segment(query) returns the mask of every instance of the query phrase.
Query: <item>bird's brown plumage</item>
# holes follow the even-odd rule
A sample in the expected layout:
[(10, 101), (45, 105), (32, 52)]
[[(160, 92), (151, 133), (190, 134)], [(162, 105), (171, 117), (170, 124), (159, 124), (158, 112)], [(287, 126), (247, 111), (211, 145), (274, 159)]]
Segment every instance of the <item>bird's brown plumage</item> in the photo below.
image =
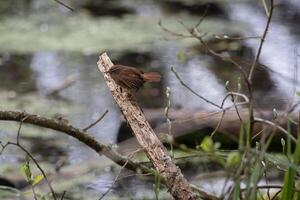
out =
[(137, 90), (143, 86), (145, 82), (158, 82), (161, 80), (161, 76), (159, 73), (155, 72), (148, 72), (146, 73), (141, 70), (138, 69), (133, 67), (121, 65), (114, 65), (108, 72), (117, 84), (124, 88), (135, 90)]

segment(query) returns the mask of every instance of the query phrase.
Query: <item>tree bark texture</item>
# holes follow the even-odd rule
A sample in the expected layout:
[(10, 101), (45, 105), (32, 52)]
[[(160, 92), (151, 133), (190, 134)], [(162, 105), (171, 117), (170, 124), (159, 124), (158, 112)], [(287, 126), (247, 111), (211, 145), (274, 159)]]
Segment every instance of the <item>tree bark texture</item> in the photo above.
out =
[(105, 52), (99, 57), (98, 66), (99, 70), (103, 73), (104, 77), (109, 88), (116, 102), (120, 108), (126, 120), (130, 126), (137, 140), (144, 150), (146, 154), (149, 159), (153, 164), (155, 168), (164, 180), (165, 184), (169, 190), (174, 199), (180, 199), (189, 200), (200, 199), (200, 196), (194, 193), (192, 188), (188, 181), (186, 180), (181, 171), (174, 163), (172, 159), (167, 150), (158, 138), (150, 126), (145, 117), (142, 111), (135, 100), (130, 92), (125, 89), (121, 88), (114, 81), (107, 72), (113, 65), (113, 64)]

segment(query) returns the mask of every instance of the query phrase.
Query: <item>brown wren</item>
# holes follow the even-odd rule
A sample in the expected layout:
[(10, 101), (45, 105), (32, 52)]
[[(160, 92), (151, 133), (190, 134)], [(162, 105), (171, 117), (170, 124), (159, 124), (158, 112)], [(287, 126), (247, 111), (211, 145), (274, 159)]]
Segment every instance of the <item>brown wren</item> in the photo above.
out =
[(144, 72), (141, 70), (133, 67), (121, 65), (114, 65), (114, 66), (110, 68), (107, 72), (111, 75), (112, 79), (120, 86), (127, 89), (136, 91), (142, 87), (143, 87), (144, 83), (147, 82), (160, 82), (161, 78), (160, 74), (156, 72)]

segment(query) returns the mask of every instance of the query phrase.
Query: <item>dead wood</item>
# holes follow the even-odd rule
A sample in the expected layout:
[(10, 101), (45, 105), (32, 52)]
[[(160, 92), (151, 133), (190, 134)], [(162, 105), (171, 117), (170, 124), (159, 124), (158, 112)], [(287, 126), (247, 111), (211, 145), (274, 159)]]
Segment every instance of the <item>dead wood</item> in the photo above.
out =
[[(212, 112), (196, 110), (192, 111), (192, 110), (181, 109), (179, 110), (171, 110), (169, 115), (171, 119), (171, 132), (176, 142), (176, 138), (192, 133), (196, 131), (206, 129), (206, 128), (215, 129), (218, 125), (219, 122), (222, 117), (222, 112)], [(239, 137), (240, 130), (241, 124), (240, 120), (234, 108), (232, 108), (226, 112), (226, 113), (223, 117), (222, 122), (218, 128), (218, 132), (223, 134), (234, 141), (238, 141)], [(273, 122), (279, 126), (286, 127), (287, 120), (286, 117), (286, 113), (283, 111), (277, 111), (278, 115), (276, 119), (272, 119), (273, 115), (272, 111), (264, 110), (259, 111), (254, 113), (255, 117), (262, 118)], [(118, 146), (119, 146), (118, 151), (122, 154), (128, 154), (140, 148), (140, 146), (136, 140), (136, 138), (130, 138), (126, 140), (119, 143)], [(165, 120), (164, 111), (163, 109), (149, 110), (145, 110), (145, 114), (148, 120), (153, 121), (160, 121)], [(163, 142), (168, 142), (166, 141), (168, 130), (168, 124), (164, 123), (154, 129), (157, 134), (159, 139)], [(263, 128), (269, 126), (262, 123), (256, 123), (253, 131), (254, 135), (260, 132)], [(247, 109), (240, 109), (239, 112), (242, 118), (246, 123), (249, 114)], [(280, 138), (285, 134), (280, 130), (276, 129), (275, 132), (274, 138)], [(298, 116), (297, 117), (297, 113), (292, 113), (288, 116), (292, 119), (296, 121)], [(256, 138), (260, 138), (259, 134)], [(209, 135), (211, 133), (205, 133)], [(199, 133), (205, 134), (204, 132)]]
[[(113, 64), (105, 52), (99, 57), (98, 66), (99, 69), (103, 74), (107, 84), (116, 102), (120, 108), (126, 120), (130, 126), (139, 144), (141, 145), (149, 159), (162, 178), (164, 182), (172, 196), (176, 199), (200, 199), (200, 196), (194, 192), (190, 184), (185, 178), (178, 167), (174, 163), (167, 150), (158, 138), (150, 126), (145, 117), (142, 111), (135, 100), (131, 93), (117, 85), (111, 77), (109, 73), (105, 73), (113, 66)], [(205, 191), (201, 191), (202, 194), (206, 195)]]

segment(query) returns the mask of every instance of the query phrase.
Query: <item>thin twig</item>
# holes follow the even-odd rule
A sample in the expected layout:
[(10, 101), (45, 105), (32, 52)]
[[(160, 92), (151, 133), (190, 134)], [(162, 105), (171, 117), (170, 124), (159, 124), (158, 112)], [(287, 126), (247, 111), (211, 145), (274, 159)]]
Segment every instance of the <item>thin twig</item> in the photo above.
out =
[(2, 154), (5, 149), (9, 144), (7, 143), (6, 142), (4, 146), (1, 140), (0, 142), (1, 147), (0, 156)]
[(281, 192), (281, 190), (280, 190), (276, 192), (274, 196), (273, 196), (271, 200), (273, 200), (277, 199), (277, 197)]
[(175, 32), (165, 27), (160, 20), (158, 24), (162, 29), (164, 31), (172, 35), (177, 37), (188, 38), (194, 38), (200, 41), (201, 44), (205, 49), (208, 53), (224, 61), (232, 63), (235, 67), (237, 67), (239, 71), (240, 71), (247, 85), (248, 91), (249, 89), (249, 93), (251, 93), (251, 86), (248, 80), (246, 71), (242, 68), (243, 67), (229, 57), (226, 57), (221, 54), (214, 51), (215, 50), (210, 49), (208, 45), (203, 39), (203, 37), (207, 35), (207, 33), (204, 33), (200, 34), (200, 33), (196, 27), (193, 27), (190, 31), (188, 28), (188, 30), (190, 34), (188, 35), (180, 33)]
[(288, 111), (288, 113), (293, 113), (291, 112), (295, 111), (296, 108), (300, 105), (300, 101), (297, 102), (293, 105), (291, 107)]
[(174, 36), (184, 38), (193, 38), (193, 36), (191, 35), (186, 35), (182, 33), (177, 33), (172, 31), (168, 29), (162, 25), (162, 21), (160, 20), (159, 19), (158, 24), (162, 29), (164, 31)]
[(166, 88), (167, 105), (165, 108), (165, 115), (168, 126), (168, 137), (167, 141), (169, 142), (171, 150), (171, 154), (170, 152), (172, 158), (174, 158), (173, 143), (174, 141), (173, 136), (171, 131), (172, 127), (172, 125), (171, 121), (169, 117), (169, 111), (171, 104), (171, 100), (170, 98), (171, 92), (169, 87)]
[[(196, 117), (178, 120), (172, 121), (172, 123), (180, 123), (196, 119), (198, 119), (198, 120), (207, 118), (211, 116), (219, 114), (221, 112), (227, 111), (235, 107), (233, 106), (235, 105), (233, 105), (223, 108), (220, 110), (209, 113), (206, 115), (202, 117)], [(236, 103), (236, 105), (237, 107), (245, 105), (249, 103), (249, 100), (246, 95), (242, 94), (239, 93), (231, 92), (232, 94), (240, 96), (246, 99), (244, 100), (246, 101)]]
[(249, 110), (249, 116), (250, 124), (249, 131), (251, 134), (253, 130), (254, 120), (254, 106), (252, 90), (253, 90), (252, 85), (252, 80), (253, 74), (260, 57), (263, 45), (267, 35), (272, 17), (273, 13), (274, 5), (274, 0), (271, 0), (271, 5), (269, 14), (265, 29), (262, 36), (259, 46), (252, 65), (250, 69), (250, 71), (248, 75), (247, 82), (249, 85), (249, 97), (250, 101)]
[(252, 83), (252, 79), (254, 70), (257, 64), (260, 57), (263, 45), (267, 35), (272, 17), (274, 8), (274, 0), (271, 0), (271, 5), (268, 17), (266, 26), (264, 31), (259, 45), (258, 50), (255, 57), (248, 76), (248, 80), (251, 84)]
[(102, 200), (110, 191), (117, 181), (119, 177), (120, 176), (123, 169), (124, 169), (128, 162), (125, 162), (123, 166), (121, 168), (119, 172), (115, 178), (113, 182), (110, 186), (102, 195), (98, 200)]
[(271, 126), (274, 127), (279, 130), (283, 133), (285, 134), (292, 139), (295, 143), (297, 142), (296, 138), (283, 128), (280, 126), (271, 121), (264, 119), (260, 119), (262, 118), (255, 117), (253, 122), (255, 123), (256, 122), (263, 123)]
[(253, 134), (255, 135), (251, 137), (251, 141), (252, 140), (254, 139), (266, 130), (266, 127), (265, 127), (261, 130), (257, 132), (259, 133)]
[(269, 17), (270, 16), (270, 12), (269, 11), (265, 0), (262, 0), (263, 6), (267, 17)]
[(198, 22), (195, 26), (195, 28), (198, 28), (205, 18), (208, 12), (210, 6), (208, 3), (207, 5), (204, 12), (200, 18)]
[(64, 190), (62, 196), (61, 195), (61, 200), (63, 200), (66, 193), (66, 190)]
[[(286, 113), (291, 113), (288, 111), (292, 110), (293, 106), (294, 98), (296, 93), (297, 87), (296, 87), (298, 80), (298, 57), (296, 57), (296, 59), (294, 67), (294, 73), (293, 82), (296, 84), (293, 84), (292, 94), (291, 95), (288, 101), (286, 109)], [(295, 50), (295, 55), (297, 55), (297, 50)]]
[[(237, 97), (239, 96), (243, 98), (244, 98), (245, 102), (249, 101), (248, 100), (247, 96), (243, 94), (235, 92), (228, 92), (228, 94), (224, 97), (222, 102), (221, 105), (222, 111), (222, 115), (215, 129), (214, 130), (210, 135), (212, 138), (215, 133), (216, 133), (218, 129), (221, 125), (223, 119), (225, 115), (226, 111), (223, 107), (224, 107), (224, 104), (227, 98), (228, 98), (230, 95), (233, 99), (235, 95)], [(242, 119), (240, 115), (235, 101), (233, 101), (234, 107), (241, 122), (242, 122)]]
[[(233, 96), (237, 96), (243, 98), (244, 100), (244, 102), (249, 102), (249, 98), (244, 94), (236, 92), (228, 92), (224, 98), (222, 102), (221, 107), (224, 109), (223, 107), (226, 99), (229, 97)], [(231, 105), (230, 107), (232, 107)]]
[(225, 109), (222, 113), (222, 115), (216, 127), (212, 133), (211, 132), (210, 137), (213, 137), (214, 135), (217, 131), (221, 125), (226, 112)]
[[(104, 155), (122, 167), (128, 159), (114, 150), (110, 147), (97, 141), (86, 132), (69, 124), (61, 123), (61, 121), (40, 116), (26, 113), (22, 112), (8, 111), (0, 111), (0, 120), (15, 121), (20, 122), (25, 116), (29, 116), (22, 123), (27, 123), (46, 128), (49, 128), (66, 134), (77, 139), (79, 141), (85, 144), (96, 152)], [(130, 160), (126, 166), (126, 168), (135, 171), (139, 169), (145, 173), (153, 173), (152, 169), (141, 165), (134, 161)], [(0, 143), (2, 147), (7, 145)]]
[(180, 77), (173, 67), (171, 67), (171, 70), (174, 74), (181, 84), (182, 85), (195, 95), (203, 100), (208, 103), (220, 109), (222, 108), (222, 107), (211, 101), (202, 96), (196, 92), (185, 83)]
[(59, 0), (53, 0), (56, 2), (66, 8), (72, 11), (73, 13), (74, 10), (75, 9), (70, 6), (64, 3)]
[[(243, 98), (246, 102), (248, 101), (248, 97), (245, 95), (240, 93), (234, 92), (228, 92), (228, 93), (224, 98), (221, 105), (222, 111), (222, 115), (216, 127), (212, 133), (210, 135), (212, 138), (214, 135), (218, 130), (222, 123), (224, 117), (226, 113), (226, 111), (227, 110), (223, 109), (224, 108), (224, 104), (227, 98), (230, 96), (233, 98), (234, 96), (238, 97), (239, 96)], [(240, 115), (235, 101), (233, 101), (234, 107), (240, 120), (241, 122), (242, 120), (242, 119)]]
[[(265, 167), (263, 169), (264, 178), (266, 181), (266, 185), (270, 185), (269, 182), (269, 180), (267, 174), (268, 169)], [(267, 188), (267, 195), (269, 200), (271, 200), (270, 193), (270, 189), (272, 188)], [(266, 152), (266, 149), (263, 151)], [(258, 185), (257, 189), (259, 187)]]
[(30, 157), (30, 158), (34, 163), (39, 170), (42, 174), (53, 196), (54, 200), (57, 200), (56, 194), (49, 180), (48, 179), (46, 174), (35, 158), (32, 156), (30, 152), (21, 145), (17, 143), (12, 142), (8, 142), (9, 145), (13, 145), (18, 147), (19, 148)]
[(83, 128), (83, 131), (86, 131), (94, 126), (102, 120), (106, 115), (109, 111), (107, 109), (97, 120), (89, 125), (85, 128)]
[[(19, 148), (28, 155), (35, 164), (42, 174), (47, 183), (50, 190), (53, 196), (54, 200), (58, 199), (56, 197), (56, 196), (55, 192), (46, 175), (46, 174), (37, 161), (31, 154), (30, 152), (23, 147), (20, 143), (20, 137), (21, 129), (23, 122), (30, 116), (24, 116), (20, 121), (18, 130), (17, 135), (17, 141), (16, 143), (12, 142), (7, 142), (6, 145), (2, 145), (2, 142), (0, 141), (2, 148), (1, 153), (2, 153), (6, 146), (11, 145), (17, 146)], [(31, 186), (33, 193), (35, 199), (36, 199), (36, 195), (33, 184)], [(23, 115), (26, 113), (22, 113)]]
[(107, 190), (108, 191), (105, 191), (99, 199), (100, 200), (104, 198), (110, 191), (115, 184), (116, 182), (120, 180), (119, 177), (121, 174), (123, 170), (127, 164), (129, 160), (130, 159), (137, 153), (140, 151), (140, 148), (136, 150), (129, 155), (128, 154), (128, 159), (121, 168), (119, 172), (115, 178), (113, 182)]
[(20, 145), (19, 138), (20, 140), (20, 134), (22, 125), (24, 120), (27, 120), (25, 119), (29, 116), (26, 116), (20, 121), (19, 126), (17, 133), (17, 144)]
[(31, 185), (31, 189), (33, 194), (34, 200), (38, 200), (37, 197), (35, 190), (33, 185)]
[[(256, 187), (259, 189), (269, 189), (273, 188), (277, 189), (281, 189), (284, 187), (281, 185), (260, 185)], [(242, 192), (248, 189), (246, 188), (242, 188), (241, 191)], [(296, 192), (300, 192), (300, 191), (294, 188), (293, 190)]]
[(236, 37), (232, 37), (225, 35), (221, 36), (217, 35), (214, 35), (214, 39), (215, 38), (219, 40), (227, 40), (231, 41), (238, 40), (238, 41), (243, 40), (255, 39), (259, 39), (262, 37), (258, 36), (252, 36)]
[(232, 99), (233, 105), (235, 109), (237, 114), (240, 121), (241, 122), (243, 121), (238, 110), (238, 109), (235, 98), (234, 97), (234, 96), (238, 97), (239, 96), (243, 98), (244, 98), (245, 102), (249, 102), (249, 100), (247, 96), (241, 93), (235, 92), (231, 92), (229, 91), (223, 100), (221, 105), (222, 109), (226, 99), (230, 96)]
[(239, 70), (242, 75), (244, 80), (245, 80), (247, 87), (249, 93), (253, 92), (252, 91), (251, 85), (247, 78), (247, 74), (245, 70), (242, 67), (242, 66), (235, 61), (230, 57), (226, 57), (221, 54), (214, 51), (215, 50), (210, 49), (207, 43), (203, 40), (201, 36), (198, 36), (198, 34), (194, 32), (192, 32), (193, 36), (199, 40), (200, 42), (208, 52), (209, 53), (214, 56), (224, 61), (229, 62), (235, 66)]

